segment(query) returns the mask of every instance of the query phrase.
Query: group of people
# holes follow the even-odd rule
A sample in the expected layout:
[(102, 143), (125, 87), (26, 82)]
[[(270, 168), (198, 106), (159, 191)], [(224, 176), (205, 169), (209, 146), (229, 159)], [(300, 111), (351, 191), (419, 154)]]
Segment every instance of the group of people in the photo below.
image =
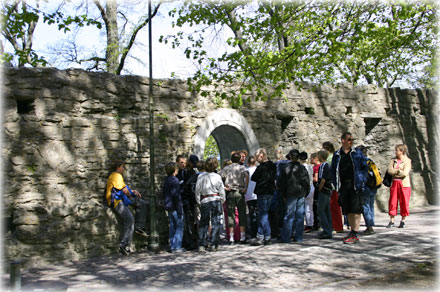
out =
[[(303, 242), (303, 233), (321, 230), (316, 237), (320, 239), (331, 239), (334, 232), (344, 232), (344, 223), (350, 227), (350, 233), (342, 239), (347, 244), (359, 242), (361, 217), (364, 216), (366, 228), (364, 235), (374, 234), (374, 205), (377, 189), (381, 184), (380, 174), (374, 161), (368, 158), (365, 147), (361, 146), (354, 148), (352, 134), (347, 132), (341, 135), (341, 147), (335, 151), (331, 142), (324, 142), (321, 150), (310, 155), (297, 149), (290, 150), (283, 159), (281, 151), (276, 152), (277, 162), (270, 161), (266, 149), (259, 148), (254, 155), (248, 155), (246, 150), (232, 151), (230, 159), (224, 162), (220, 170), (216, 156), (203, 161), (193, 154), (188, 158), (182, 155), (177, 156), (176, 161), (165, 164), (166, 177), (163, 186), (164, 206), (169, 218), (169, 238), (170, 252), (175, 253), (196, 249), (200, 252), (217, 250), (222, 238), (230, 245), (238, 243), (256, 245), (271, 245), (274, 234), (280, 243)], [(108, 180), (106, 194), (107, 201), (121, 220), (122, 228), (119, 251), (123, 254), (129, 254), (129, 246), (134, 232), (144, 235), (146, 205), (138, 191), (132, 191), (124, 182), (122, 176), (126, 165), (120, 161), (113, 165), (113, 171)], [(387, 171), (394, 179), (390, 188), (389, 211), (390, 221), (386, 228), (393, 227), (399, 201), (402, 219), (398, 228), (405, 228), (405, 219), (409, 214), (409, 201), (411, 193), (409, 173), (411, 169), (411, 161), (408, 157), (406, 145), (400, 144), (395, 147), (396, 157), (391, 160)], [(136, 217), (132, 215), (128, 205), (134, 206)]]

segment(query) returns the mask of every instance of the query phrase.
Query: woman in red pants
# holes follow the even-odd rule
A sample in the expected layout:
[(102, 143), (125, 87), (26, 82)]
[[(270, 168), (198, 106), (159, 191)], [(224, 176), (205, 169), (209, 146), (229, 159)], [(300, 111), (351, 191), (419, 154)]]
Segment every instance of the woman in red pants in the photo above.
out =
[(386, 228), (394, 227), (394, 218), (397, 214), (397, 204), (400, 203), (400, 214), (402, 218), (400, 223), (399, 228), (405, 228), (405, 219), (409, 214), (409, 205), (411, 193), (410, 177), (409, 174), (411, 170), (411, 161), (407, 155), (407, 146), (404, 144), (395, 145), (395, 151), (396, 157), (391, 160), (388, 167), (388, 171), (393, 177), (393, 182), (390, 188), (389, 209), (390, 221)]

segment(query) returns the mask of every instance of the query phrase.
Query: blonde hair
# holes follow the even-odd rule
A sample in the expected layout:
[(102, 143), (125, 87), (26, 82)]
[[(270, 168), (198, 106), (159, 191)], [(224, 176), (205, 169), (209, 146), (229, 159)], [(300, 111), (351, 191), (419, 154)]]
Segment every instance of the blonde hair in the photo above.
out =
[(263, 158), (264, 160), (267, 159), (267, 153), (266, 149), (262, 148), (259, 148), (255, 153), (255, 155), (253, 156), (257, 157), (261, 155), (262, 154), (263, 154)]
[(395, 146), (395, 150), (399, 150), (402, 151), (403, 154), (407, 156), (408, 156), (408, 148), (406, 144), (399, 144)]

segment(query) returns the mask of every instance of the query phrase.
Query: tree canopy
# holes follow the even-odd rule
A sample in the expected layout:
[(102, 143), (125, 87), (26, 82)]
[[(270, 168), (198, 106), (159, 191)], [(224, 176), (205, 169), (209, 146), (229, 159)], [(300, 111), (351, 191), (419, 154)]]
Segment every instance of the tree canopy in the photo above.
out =
[(40, 19), (49, 24), (56, 24), (59, 30), (65, 32), (70, 31), (70, 27), (74, 25), (83, 26), (87, 26), (94, 25), (101, 29), (101, 24), (94, 19), (88, 18), (86, 14), (72, 16), (66, 15), (58, 9), (50, 12), (41, 11), (39, 1), (35, 1), (33, 5), (29, 5), (26, 1), (22, 0), (2, 1), (1, 22), (2, 26), (1, 33), (4, 38), (10, 43), (14, 50), (14, 54), (4, 52), (3, 43), (1, 49), (1, 59), (4, 61), (11, 61), (16, 55), (18, 66), (23, 66), (28, 64), (34, 67), (47, 65), (47, 61), (44, 57), (37, 54), (33, 48), (33, 37), (37, 24)]
[[(238, 106), (252, 95), (259, 99), (283, 95), (283, 91), (293, 83), (300, 88), (303, 82), (335, 84), (346, 82), (354, 84), (375, 84), (380, 87), (390, 87), (402, 80), (413, 86), (432, 86), (437, 80), (435, 75), (438, 23), (436, 16), (437, 9), (433, 3), (428, 2), (412, 3), (403, 1), (395, 2), (372, 2), (350, 1), (333, 2), (321, 1), (198, 1), (193, 0), (184, 2), (182, 6), (169, 12), (174, 19), (174, 25), (183, 30), (175, 35), (162, 36), (160, 40), (175, 47), (181, 47), (189, 43), (185, 48), (186, 57), (197, 61), (200, 66), (198, 70), (189, 81), (192, 89), (199, 91), (203, 95), (209, 95), (208, 90), (204, 90), (205, 86), (214, 85), (219, 89), (214, 93), (217, 98), (226, 98)], [(209, 40), (205, 38), (208, 30), (218, 31), (227, 28), (232, 34), (226, 41), (229, 50), (219, 56), (215, 56), (207, 47)], [(239, 89), (234, 88), (226, 92), (217, 85), (240, 84)], [(191, 33), (185, 33), (183, 27), (195, 27)]]

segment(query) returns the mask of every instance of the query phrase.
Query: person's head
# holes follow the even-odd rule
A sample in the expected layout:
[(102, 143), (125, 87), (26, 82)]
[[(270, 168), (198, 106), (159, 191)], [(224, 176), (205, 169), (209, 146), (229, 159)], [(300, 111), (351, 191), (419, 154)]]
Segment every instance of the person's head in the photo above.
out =
[(351, 149), (353, 144), (353, 140), (354, 140), (351, 133), (350, 132), (346, 132), (341, 135), (341, 140), (342, 148), (346, 150)]
[(328, 151), (324, 149), (323, 149), (319, 151), (318, 150), (317, 156), (319, 161), (321, 162), (325, 162), (328, 157)]
[(240, 162), (241, 156), (240, 152), (236, 151), (234, 151), (231, 155), (231, 159), (232, 163), (238, 163)]
[(327, 141), (322, 144), (322, 148), (326, 150), (330, 153), (334, 153), (335, 151), (334, 147), (332, 143), (328, 141)]
[(289, 155), (290, 160), (295, 162), (299, 160), (300, 153), (299, 150), (295, 149), (292, 149), (290, 150), (288, 155)]
[(267, 160), (267, 151), (263, 148), (259, 148), (255, 153), (255, 157), (257, 162), (260, 163), (261, 163)]
[(307, 152), (304, 151), (300, 153), (299, 156), (299, 160), (304, 163), (307, 161), (308, 156)]
[(165, 171), (168, 177), (169, 176), (175, 176), (177, 174), (178, 168), (177, 164), (174, 162), (168, 162), (165, 166)]
[(247, 164), (249, 167), (257, 165), (256, 164), (256, 160), (255, 156), (251, 155), (252, 156), (249, 156), (247, 160)]
[(246, 150), (242, 150), (238, 153), (240, 153), (240, 159), (239, 163), (242, 164), (244, 164), (245, 161), (247, 156), (248, 156), (248, 152)]
[(122, 174), (123, 174), (126, 169), (125, 164), (126, 164), (125, 161), (121, 160), (116, 160), (112, 161), (110, 169), (113, 172), (118, 172)]
[(223, 168), (227, 166), (232, 164), (232, 160), (230, 159), (225, 159), (223, 163)]
[(190, 155), (189, 159), (188, 160), (188, 166), (191, 168), (196, 168), (198, 165), (199, 158), (195, 155)]
[(275, 157), (277, 161), (278, 161), (283, 159), (283, 155), (282, 150), (283, 149), (279, 148), (275, 150)]
[(310, 157), (310, 163), (314, 165), (318, 164), (319, 162), (317, 155), (317, 153), (312, 153)]
[(206, 170), (205, 165), (206, 165), (206, 161), (202, 160), (199, 160), (198, 164), (197, 162), (197, 169), (201, 172), (205, 171)]
[(218, 165), (218, 161), (217, 158), (213, 157), (209, 158), (208, 158), (205, 164), (205, 170), (208, 172), (213, 172), (217, 169)]
[(176, 163), (177, 163), (179, 169), (181, 170), (186, 168), (187, 160), (187, 158), (183, 155), (178, 155), (176, 159)]
[(395, 146), (395, 153), (397, 158), (401, 158), (401, 157), (409, 155), (408, 154), (408, 150), (407, 145), (403, 144), (399, 144)]

